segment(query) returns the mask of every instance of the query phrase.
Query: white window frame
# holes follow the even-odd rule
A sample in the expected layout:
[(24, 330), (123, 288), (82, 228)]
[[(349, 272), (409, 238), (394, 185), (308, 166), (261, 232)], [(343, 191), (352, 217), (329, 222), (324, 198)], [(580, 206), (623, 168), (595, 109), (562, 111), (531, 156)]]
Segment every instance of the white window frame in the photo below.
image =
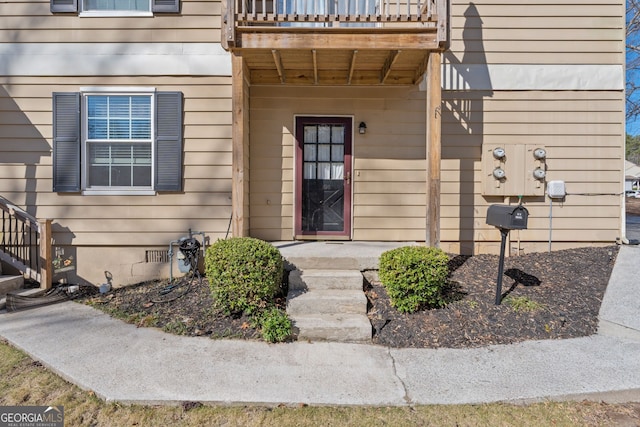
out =
[[(80, 88), (82, 109), (81, 126), (81, 164), (82, 169), (81, 174), (82, 190), (82, 194), (87, 195), (155, 195), (154, 184), (156, 151), (155, 150), (155, 124), (156, 120), (155, 97), (156, 89), (147, 87), (86, 87)], [(135, 95), (146, 95), (151, 97), (151, 185), (148, 187), (89, 187), (88, 172), (90, 167), (89, 158), (89, 151), (87, 147), (88, 125), (88, 117), (87, 98), (92, 95), (122, 95), (126, 96)]]
[(79, 4), (80, 11), (78, 16), (81, 17), (153, 17), (152, 6), (152, 0), (148, 0), (149, 9), (145, 11), (125, 10), (85, 10), (85, 0), (78, 0)]

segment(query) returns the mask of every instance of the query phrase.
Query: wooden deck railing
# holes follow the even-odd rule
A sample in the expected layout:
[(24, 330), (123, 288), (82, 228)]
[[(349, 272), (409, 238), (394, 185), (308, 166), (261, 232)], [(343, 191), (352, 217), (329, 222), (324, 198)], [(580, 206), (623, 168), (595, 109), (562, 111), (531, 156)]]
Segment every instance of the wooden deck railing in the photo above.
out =
[(396, 28), (405, 26), (413, 28), (437, 29), (438, 39), (444, 41), (446, 36), (449, 0), (228, 0), (222, 2), (224, 46), (235, 47), (236, 27), (251, 28), (255, 30), (278, 26), (283, 31), (292, 28), (308, 27), (319, 28), (351, 28), (355, 27), (380, 28)]
[(39, 220), (0, 195), (0, 210), (2, 215), (0, 226), (0, 260), (22, 272), (28, 278), (39, 282), (42, 288), (49, 288), (52, 284), (52, 266), (51, 219)]
[(303, 21), (340, 23), (345, 24), (355, 22), (403, 22), (430, 21), (438, 12), (438, 3), (444, 3), (437, 0), (274, 0), (230, 0), (234, 5), (236, 21), (246, 23), (254, 23), (305, 22)]

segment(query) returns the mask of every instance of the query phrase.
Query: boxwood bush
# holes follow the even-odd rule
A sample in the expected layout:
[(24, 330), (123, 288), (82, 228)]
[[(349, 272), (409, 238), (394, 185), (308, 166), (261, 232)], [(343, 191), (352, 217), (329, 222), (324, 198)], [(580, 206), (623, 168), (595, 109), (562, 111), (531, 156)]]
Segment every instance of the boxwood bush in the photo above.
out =
[(445, 290), (449, 273), (448, 264), (449, 259), (446, 253), (437, 248), (422, 246), (406, 246), (387, 251), (382, 254), (379, 261), (379, 277), (389, 296), (392, 304), (399, 312), (412, 313), (423, 307), (439, 307), (445, 304)]
[(215, 308), (222, 310), (225, 314), (236, 314), (240, 313), (253, 314), (272, 305), (275, 297), (280, 293), (283, 279), (283, 260), (279, 250), (269, 243), (255, 238), (240, 237), (217, 241), (207, 249), (205, 257), (205, 272), (210, 285)]

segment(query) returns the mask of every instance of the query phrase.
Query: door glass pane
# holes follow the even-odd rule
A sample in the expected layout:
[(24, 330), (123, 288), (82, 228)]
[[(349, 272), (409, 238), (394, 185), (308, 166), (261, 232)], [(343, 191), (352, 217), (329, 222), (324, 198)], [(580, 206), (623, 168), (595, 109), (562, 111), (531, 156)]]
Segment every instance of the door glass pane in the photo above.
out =
[(314, 163), (309, 163), (305, 162), (304, 165), (303, 175), (303, 179), (309, 180), (311, 179), (315, 179), (316, 177), (316, 164)]
[(318, 160), (321, 161), (330, 161), (331, 159), (331, 153), (330, 155), (331, 150), (331, 146), (328, 144), (321, 144), (323, 145), (318, 145)]
[(304, 160), (307, 161), (313, 161), (317, 160), (316, 155), (316, 146), (311, 144), (305, 144), (304, 147)]
[(318, 142), (321, 143), (330, 143), (331, 141), (331, 126), (329, 125), (319, 125), (318, 128)]
[(318, 174), (317, 179), (322, 179), (327, 180), (331, 179), (330, 167), (331, 163), (318, 163)]
[(304, 143), (307, 144), (312, 144), (317, 142), (317, 130), (316, 126), (305, 126), (304, 129)]
[(331, 178), (335, 180), (339, 180), (344, 179), (344, 164), (342, 163), (332, 163), (331, 166)]
[(344, 144), (344, 126), (340, 125), (336, 125), (332, 127), (332, 143), (335, 144)]
[(331, 160), (334, 161), (342, 162), (344, 158), (344, 145), (332, 145), (331, 148)]

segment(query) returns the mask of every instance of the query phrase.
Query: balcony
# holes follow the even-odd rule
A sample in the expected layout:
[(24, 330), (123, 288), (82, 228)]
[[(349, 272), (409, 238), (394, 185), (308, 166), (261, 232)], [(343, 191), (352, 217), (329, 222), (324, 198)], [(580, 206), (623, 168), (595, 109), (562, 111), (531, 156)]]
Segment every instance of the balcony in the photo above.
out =
[(421, 81), (426, 71), (430, 53), (444, 50), (448, 34), (448, 0), (229, 0), (223, 7), (222, 42), (226, 49), (242, 59), (244, 77), (249, 84), (279, 85), (412, 85)]

